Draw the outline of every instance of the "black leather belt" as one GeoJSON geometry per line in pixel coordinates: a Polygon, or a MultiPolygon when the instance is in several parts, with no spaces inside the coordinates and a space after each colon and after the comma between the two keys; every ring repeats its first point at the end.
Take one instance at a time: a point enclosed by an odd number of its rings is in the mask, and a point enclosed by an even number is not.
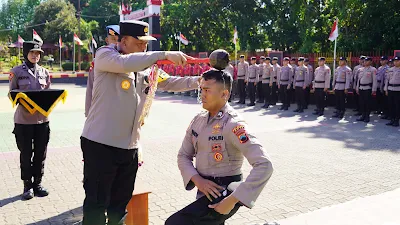
{"type": "Polygon", "coordinates": [[[388,86],[393,87],[400,87],[400,84],[388,84],[388,86]]]}
{"type": "Polygon", "coordinates": [[[266,77],[268,78],[263,78],[263,80],[270,80],[270,77],[266,77]]]}
{"type": "Polygon", "coordinates": [[[256,79],[258,77],[251,77],[248,79],[256,79]]]}
{"type": "Polygon", "coordinates": [[[279,80],[282,82],[286,82],[290,80],[288,80],[279,80]]]}
{"type": "Polygon", "coordinates": [[[245,77],[245,75],[238,75],[238,77],[245,77]]]}
{"type": "Polygon", "coordinates": [[[345,84],[346,82],[341,81],[337,81],[334,83],[345,84]]]}
{"type": "Polygon", "coordinates": [[[325,83],[325,81],[315,81],[315,83],[325,83]]]}
{"type": "Polygon", "coordinates": [[[296,82],[304,82],[304,80],[296,80],[296,82]]]}
{"type": "Polygon", "coordinates": [[[360,84],[360,86],[368,86],[372,87],[373,84],[371,83],[367,84],[360,84]]]}
{"type": "Polygon", "coordinates": [[[277,79],[277,76],[275,76],[274,79],[277,79]]]}
{"type": "Polygon", "coordinates": [[[237,175],[231,176],[219,177],[203,176],[204,179],[207,179],[212,181],[219,185],[224,186],[226,186],[233,182],[241,181],[242,179],[242,174],[237,175]]]}

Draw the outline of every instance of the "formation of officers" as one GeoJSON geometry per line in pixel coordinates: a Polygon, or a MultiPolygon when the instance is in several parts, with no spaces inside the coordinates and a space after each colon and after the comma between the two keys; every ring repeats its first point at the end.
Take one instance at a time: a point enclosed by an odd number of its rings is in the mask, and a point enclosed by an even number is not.
{"type": "Polygon", "coordinates": [[[301,57],[298,58],[297,63],[295,58],[290,59],[286,56],[283,60],[283,66],[279,65],[277,56],[272,58],[261,56],[259,65],[255,57],[251,58],[250,64],[245,61],[245,56],[241,54],[237,69],[237,92],[239,96],[238,104],[245,104],[246,95],[247,93],[250,100],[249,106],[254,106],[258,97],[257,103],[264,103],[263,108],[268,108],[272,105],[276,105],[278,99],[283,103],[279,110],[288,110],[292,102],[296,103],[297,107],[293,112],[302,113],[308,108],[311,90],[314,94],[316,108],[313,114],[320,116],[324,115],[324,109],[327,103],[327,93],[334,92],[336,111],[332,117],[339,118],[343,118],[345,114],[345,103],[352,97],[354,102],[357,119],[358,121],[370,122],[370,114],[374,103],[373,98],[376,97],[376,114],[382,114],[382,119],[388,119],[391,121],[386,125],[398,127],[400,116],[400,57],[397,56],[390,60],[385,56],[380,57],[380,65],[377,69],[372,66],[372,57],[364,56],[360,56],[359,60],[359,64],[352,69],[348,66],[346,57],[340,57],[339,64],[334,73],[331,80],[331,69],[325,63],[326,60],[323,56],[318,59],[318,66],[315,70],[309,63],[309,59],[301,57]]]}

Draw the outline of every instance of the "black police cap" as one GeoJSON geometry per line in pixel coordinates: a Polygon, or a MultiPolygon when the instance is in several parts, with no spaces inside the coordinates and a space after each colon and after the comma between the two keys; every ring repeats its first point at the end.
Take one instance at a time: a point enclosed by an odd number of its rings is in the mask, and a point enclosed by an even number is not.
{"type": "Polygon", "coordinates": [[[272,60],[278,60],[278,57],[273,57],[272,60]]]}
{"type": "Polygon", "coordinates": [[[309,58],[305,58],[304,61],[305,62],[309,62],[309,58]]]}
{"type": "Polygon", "coordinates": [[[118,36],[120,32],[120,28],[119,25],[110,25],[106,27],[106,29],[107,35],[114,36],[118,36]]]}
{"type": "Polygon", "coordinates": [[[271,58],[270,57],[266,57],[265,60],[271,60],[271,58]]]}
{"type": "Polygon", "coordinates": [[[366,56],[365,59],[365,61],[372,61],[372,57],[368,56],[366,56]]]}
{"type": "Polygon", "coordinates": [[[261,56],[260,59],[265,60],[265,56],[261,56]]]}
{"type": "Polygon", "coordinates": [[[386,56],[381,56],[381,59],[379,60],[388,60],[388,57],[386,56]]]}
{"type": "Polygon", "coordinates": [[[290,61],[289,57],[284,57],[283,60],[286,61],[290,61]]]}
{"type": "Polygon", "coordinates": [[[319,61],[325,61],[327,59],[324,57],[319,57],[319,61]]]}
{"type": "Polygon", "coordinates": [[[338,60],[347,61],[347,58],[342,56],[343,57],[338,58],[340,59],[338,60]]]}
{"type": "Polygon", "coordinates": [[[34,41],[27,41],[23,42],[23,50],[24,52],[33,51],[38,51],[42,53],[44,53],[44,52],[41,48],[41,43],[34,41]]]}
{"type": "Polygon", "coordinates": [[[229,53],[226,51],[222,49],[217,49],[210,54],[209,58],[211,67],[212,67],[218,70],[222,70],[224,69],[228,66],[229,62],[229,53]]]}
{"type": "Polygon", "coordinates": [[[245,56],[244,55],[240,55],[239,59],[240,58],[245,58],[245,56]]]}
{"type": "Polygon", "coordinates": [[[149,24],[145,22],[141,21],[133,20],[127,20],[123,21],[120,21],[119,25],[120,27],[120,35],[123,36],[131,36],[137,39],[147,41],[157,40],[157,39],[149,35],[149,24]]]}
{"type": "Polygon", "coordinates": [[[300,57],[299,56],[298,61],[304,61],[304,57],[300,57]]]}
{"type": "Polygon", "coordinates": [[[398,60],[400,60],[400,56],[395,56],[393,59],[393,61],[398,60]]]}
{"type": "Polygon", "coordinates": [[[256,57],[251,57],[251,60],[256,60],[256,57]]]}

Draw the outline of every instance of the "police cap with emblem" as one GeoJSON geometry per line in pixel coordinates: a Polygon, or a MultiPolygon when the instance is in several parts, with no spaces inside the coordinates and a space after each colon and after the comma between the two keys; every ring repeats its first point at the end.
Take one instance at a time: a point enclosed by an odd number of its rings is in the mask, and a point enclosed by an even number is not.
{"type": "Polygon", "coordinates": [[[278,60],[278,57],[273,57],[272,60],[278,60]]]}
{"type": "Polygon", "coordinates": [[[41,49],[41,44],[39,42],[33,41],[26,41],[24,42],[23,43],[23,56],[25,60],[29,63],[28,56],[29,52],[33,51],[37,51],[41,53],[41,54],[45,52],[41,49]]]}
{"type": "Polygon", "coordinates": [[[400,56],[395,56],[392,61],[399,60],[400,60],[400,56]]]}
{"type": "Polygon", "coordinates": [[[245,58],[245,56],[244,55],[240,55],[240,58],[245,58]]]}
{"type": "Polygon", "coordinates": [[[149,35],[149,24],[145,22],[141,21],[133,20],[127,20],[123,21],[120,21],[120,36],[131,36],[139,40],[149,41],[156,40],[158,40],[157,39],[149,35]]]}
{"type": "Polygon", "coordinates": [[[325,61],[327,59],[324,57],[319,57],[319,61],[325,61]]]}
{"type": "Polygon", "coordinates": [[[270,57],[266,57],[265,60],[271,60],[271,58],[270,57]]]}
{"type": "Polygon", "coordinates": [[[265,56],[261,56],[260,58],[261,60],[265,60],[265,56]]]}
{"type": "Polygon", "coordinates": [[[304,61],[305,62],[309,62],[309,58],[305,58],[304,61]]]}
{"type": "Polygon", "coordinates": [[[120,33],[120,29],[119,25],[110,25],[106,27],[106,29],[107,35],[114,36],[118,36],[120,33]]]}
{"type": "Polygon", "coordinates": [[[372,57],[368,56],[366,56],[365,59],[365,61],[372,61],[372,57]]]}
{"type": "Polygon", "coordinates": [[[340,57],[339,60],[343,61],[347,61],[347,58],[345,57],[340,57]]]}
{"type": "Polygon", "coordinates": [[[384,61],[382,60],[388,60],[388,57],[386,56],[382,56],[380,60],[384,61]]]}
{"type": "Polygon", "coordinates": [[[284,57],[284,59],[282,60],[286,61],[290,61],[289,57],[284,57]]]}
{"type": "Polygon", "coordinates": [[[304,57],[299,57],[298,60],[299,62],[304,61],[304,57]]]}

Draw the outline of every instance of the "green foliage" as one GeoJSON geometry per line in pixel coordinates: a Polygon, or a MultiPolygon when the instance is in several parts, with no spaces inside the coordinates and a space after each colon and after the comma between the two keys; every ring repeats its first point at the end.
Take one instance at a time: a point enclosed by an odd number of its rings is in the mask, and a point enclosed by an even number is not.
{"type": "MultiPolygon", "coordinates": [[[[73,69],[73,63],[71,62],[66,62],[68,63],[63,63],[62,65],[62,69],[65,71],[72,71],[73,69]]],[[[82,62],[81,65],[81,69],[84,70],[89,70],[90,66],[90,63],[88,62],[82,62]]],[[[75,63],[75,70],[79,69],[78,68],[78,63],[75,63]]]]}
{"type": "Polygon", "coordinates": [[[10,63],[9,63],[11,68],[15,67],[16,66],[21,64],[22,63],[20,59],[16,56],[11,56],[10,63]]]}

